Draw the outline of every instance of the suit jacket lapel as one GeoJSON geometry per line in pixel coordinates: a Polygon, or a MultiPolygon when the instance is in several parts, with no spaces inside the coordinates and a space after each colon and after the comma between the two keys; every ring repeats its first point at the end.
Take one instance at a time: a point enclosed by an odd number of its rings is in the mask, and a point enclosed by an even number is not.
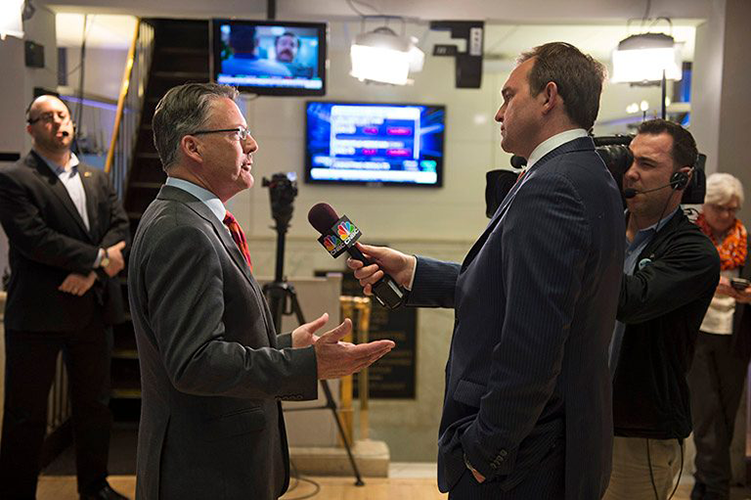
{"type": "Polygon", "coordinates": [[[223,223],[218,220],[217,218],[205,204],[189,193],[181,189],[170,186],[162,186],[157,198],[177,201],[183,203],[212,225],[213,229],[237,267],[244,275],[251,284],[252,280],[248,264],[223,223]]]}
{"type": "MultiPolygon", "coordinates": [[[[263,312],[267,308],[263,293],[255,280],[252,276],[247,262],[226,228],[203,202],[184,190],[170,186],[164,185],[161,189],[156,198],[170,200],[183,203],[200,216],[211,224],[215,232],[233,261],[243,274],[259,300],[259,306],[263,312]]],[[[275,331],[273,324],[268,321],[267,314],[262,312],[263,319],[271,346],[276,346],[275,331]]]]}
{"type": "Polygon", "coordinates": [[[78,169],[82,184],[86,195],[86,207],[89,223],[89,232],[93,241],[97,242],[100,240],[99,229],[99,222],[98,197],[99,193],[92,185],[92,173],[89,167],[79,163],[78,169]]]}
{"type": "Polygon", "coordinates": [[[577,151],[588,150],[594,150],[594,143],[592,139],[588,137],[581,137],[565,143],[551,151],[543,157],[534,165],[530,169],[520,181],[515,184],[506,196],[499,207],[483,233],[473,245],[462,263],[461,272],[465,270],[476,256],[492,232],[502,219],[522,185],[532,180],[538,170],[543,167],[545,163],[562,154],[577,151]]]}
{"type": "Polygon", "coordinates": [[[521,186],[532,173],[528,172],[525,177],[516,183],[508,193],[495,213],[484,231],[470,249],[462,264],[460,273],[464,271],[472,261],[480,250],[489,236],[495,228],[507,210],[521,186]]]}
{"type": "Polygon", "coordinates": [[[84,234],[90,239],[91,237],[79,213],[69,195],[67,190],[64,185],[42,158],[32,151],[28,157],[26,163],[35,170],[36,174],[39,175],[43,183],[49,186],[53,194],[55,195],[84,234]]]}

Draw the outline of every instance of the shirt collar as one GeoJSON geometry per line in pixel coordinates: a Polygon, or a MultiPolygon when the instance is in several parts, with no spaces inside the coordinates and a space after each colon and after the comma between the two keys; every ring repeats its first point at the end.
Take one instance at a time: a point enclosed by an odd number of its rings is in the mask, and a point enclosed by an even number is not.
{"type": "Polygon", "coordinates": [[[577,138],[587,137],[587,131],[581,128],[577,128],[562,132],[551,137],[539,144],[533,151],[528,159],[526,169],[530,168],[544,156],[558,147],[577,138]]]}
{"type": "Polygon", "coordinates": [[[76,155],[71,150],[69,160],[67,165],[59,165],[39,152],[35,150],[37,154],[58,177],[61,174],[66,171],[66,167],[72,169],[76,167],[80,164],[80,161],[76,155]]]}
{"type": "Polygon", "coordinates": [[[173,177],[168,177],[165,184],[185,191],[194,196],[204,203],[217,218],[222,224],[227,211],[221,200],[213,193],[191,182],[181,179],[173,177]]]}
{"type": "MultiPolygon", "coordinates": [[[[635,248],[638,246],[654,232],[659,228],[663,228],[666,224],[681,208],[680,204],[676,209],[656,223],[646,228],[639,230],[635,236],[633,241],[629,241],[626,237],[627,248],[635,248]]],[[[629,214],[628,209],[625,212],[628,217],[629,214]]]]}

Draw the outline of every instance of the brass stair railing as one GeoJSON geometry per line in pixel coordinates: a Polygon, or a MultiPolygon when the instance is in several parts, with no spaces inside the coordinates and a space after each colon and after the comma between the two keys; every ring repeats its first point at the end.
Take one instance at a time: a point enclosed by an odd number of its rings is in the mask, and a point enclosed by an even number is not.
{"type": "Polygon", "coordinates": [[[135,144],[138,137],[140,120],[154,47],[154,29],[150,24],[139,19],[136,24],[134,36],[129,51],[119,96],[114,127],[105,165],[105,171],[109,174],[115,188],[122,201],[125,195],[129,169],[132,161],[135,144]]]}

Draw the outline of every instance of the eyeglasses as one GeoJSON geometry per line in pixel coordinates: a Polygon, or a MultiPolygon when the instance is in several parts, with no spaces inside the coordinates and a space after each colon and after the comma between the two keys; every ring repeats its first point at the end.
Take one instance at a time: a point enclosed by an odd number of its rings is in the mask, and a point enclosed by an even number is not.
{"type": "Polygon", "coordinates": [[[28,121],[29,124],[34,124],[40,121],[44,123],[50,123],[54,121],[57,116],[62,123],[70,119],[68,113],[61,111],[57,112],[48,112],[40,114],[39,116],[33,119],[29,118],[28,121]]]}
{"type": "Polygon", "coordinates": [[[717,212],[724,212],[729,214],[730,215],[735,215],[739,209],[739,207],[733,206],[727,207],[729,206],[724,206],[716,204],[708,204],[712,209],[713,210],[717,212]]]}
{"type": "Polygon", "coordinates": [[[237,127],[235,128],[224,129],[206,130],[202,130],[196,131],[188,135],[197,135],[217,133],[233,132],[237,134],[237,139],[241,141],[245,141],[250,135],[250,130],[246,128],[242,127],[237,127]]]}

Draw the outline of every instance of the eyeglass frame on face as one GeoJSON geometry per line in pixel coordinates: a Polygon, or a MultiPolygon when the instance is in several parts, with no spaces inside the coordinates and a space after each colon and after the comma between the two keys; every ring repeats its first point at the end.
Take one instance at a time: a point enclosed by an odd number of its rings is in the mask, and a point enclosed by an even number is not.
{"type": "Polygon", "coordinates": [[[202,130],[195,131],[187,135],[200,135],[216,133],[230,132],[234,132],[238,134],[238,141],[245,142],[250,136],[251,138],[251,133],[250,129],[240,126],[239,127],[224,129],[202,130]]]}
{"type": "Polygon", "coordinates": [[[48,123],[52,123],[55,119],[55,118],[59,118],[62,123],[68,121],[72,118],[69,113],[61,111],[49,111],[41,114],[35,118],[30,118],[27,120],[27,124],[32,125],[38,122],[48,123]]]}
{"type": "Polygon", "coordinates": [[[730,215],[735,216],[740,208],[739,206],[733,207],[729,207],[717,204],[711,203],[706,203],[710,208],[716,212],[721,212],[726,213],[730,215]]]}

